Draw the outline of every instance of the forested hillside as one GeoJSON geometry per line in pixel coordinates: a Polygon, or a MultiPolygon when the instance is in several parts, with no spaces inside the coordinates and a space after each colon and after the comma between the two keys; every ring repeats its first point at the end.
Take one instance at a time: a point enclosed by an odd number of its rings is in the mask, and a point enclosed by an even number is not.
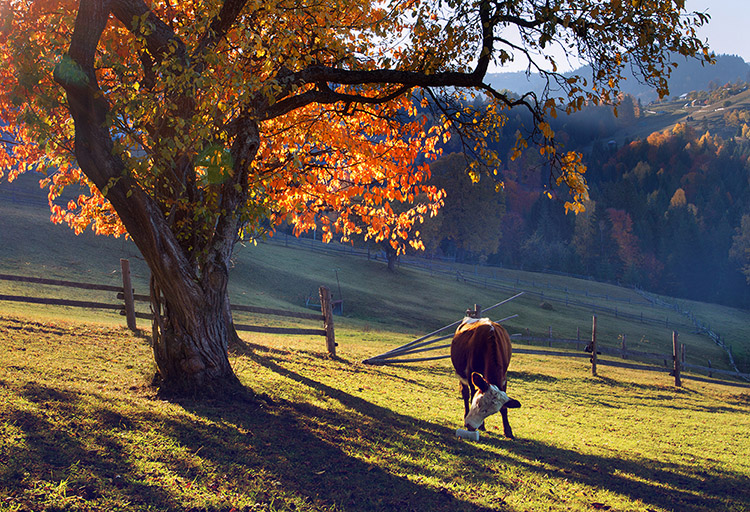
{"type": "MultiPolygon", "coordinates": [[[[561,202],[545,192],[550,191],[544,159],[532,150],[512,161],[508,148],[500,147],[505,166],[498,175],[505,185],[501,193],[493,195],[494,182],[486,176],[472,187],[466,171],[466,159],[456,141],[446,146],[443,158],[433,165],[433,181],[447,190],[446,204],[438,218],[430,221],[424,231],[428,255],[533,270],[559,271],[642,287],[659,293],[744,307],[750,306],[750,288],[742,269],[750,277],[750,92],[746,83],[735,83],[692,92],[672,101],[646,105],[626,96],[616,117],[610,107],[590,107],[573,116],[559,118],[554,128],[558,139],[566,143],[566,148],[583,151],[591,197],[584,214],[566,214],[561,202]]],[[[507,136],[525,128],[524,117],[518,115],[505,126],[507,136]]]]}
{"type": "MultiPolygon", "coordinates": [[[[746,63],[741,57],[734,55],[717,55],[715,64],[711,66],[704,66],[699,61],[676,59],[679,65],[672,73],[669,82],[670,93],[675,96],[692,91],[708,89],[715,85],[720,85],[738,80],[745,81],[750,79],[750,64],[746,63]]],[[[489,81],[499,89],[503,88],[516,92],[525,92],[529,90],[540,91],[544,88],[545,82],[539,74],[528,74],[523,71],[513,72],[497,73],[489,75],[489,81]]],[[[622,92],[646,103],[656,100],[658,96],[655,90],[630,75],[622,85],[622,92]]],[[[590,74],[590,68],[582,68],[565,76],[571,76],[577,72],[584,75],[590,74]]]]}

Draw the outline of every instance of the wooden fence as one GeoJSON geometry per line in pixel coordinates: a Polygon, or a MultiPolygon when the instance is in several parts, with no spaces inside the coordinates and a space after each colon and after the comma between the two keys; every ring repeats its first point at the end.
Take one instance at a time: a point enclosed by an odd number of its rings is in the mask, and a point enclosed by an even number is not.
{"type": "Polygon", "coordinates": [[[561,357],[590,358],[592,363],[592,374],[596,365],[662,372],[669,372],[675,379],[677,386],[680,378],[685,379],[719,383],[746,387],[750,387],[747,383],[719,381],[710,379],[721,376],[738,378],[746,380],[750,378],[750,374],[729,370],[722,370],[708,366],[698,365],[685,362],[686,352],[684,344],[678,344],[678,333],[673,331],[672,341],[673,349],[673,354],[656,353],[631,350],[623,344],[620,348],[596,344],[596,353],[593,352],[592,345],[589,341],[578,339],[564,339],[528,336],[513,336],[514,344],[513,352],[521,354],[552,355],[561,357]],[[561,345],[574,346],[580,351],[558,351],[539,348],[539,349],[519,347],[518,343],[551,347],[561,345]],[[621,360],[604,359],[600,356],[617,358],[621,360]],[[690,376],[682,372],[687,370],[691,371],[690,376]],[[703,373],[705,377],[698,375],[694,373],[703,373]]]}
{"type": "MultiPolygon", "coordinates": [[[[115,292],[118,303],[99,302],[46,297],[35,297],[0,294],[0,301],[5,301],[96,309],[119,311],[126,319],[127,326],[133,331],[137,331],[136,318],[152,320],[153,314],[135,311],[135,302],[150,302],[150,296],[135,294],[132,287],[128,260],[122,258],[121,263],[123,286],[105,285],[90,283],[84,283],[33,277],[0,274],[0,280],[30,283],[108,292],[115,292]]],[[[321,321],[323,325],[321,329],[305,328],[270,327],[234,323],[235,330],[242,331],[276,334],[325,336],[328,353],[334,358],[336,354],[336,346],[330,289],[322,285],[319,290],[321,306],[321,314],[288,311],[243,305],[231,305],[232,311],[247,312],[255,314],[279,316],[289,318],[321,321]]]]}
{"type": "MultiPolygon", "coordinates": [[[[602,346],[595,341],[596,325],[593,325],[591,344],[586,340],[532,336],[514,335],[514,352],[520,354],[550,355],[559,357],[590,358],[592,363],[592,373],[596,374],[598,365],[652,371],[667,371],[675,377],[675,384],[680,385],[680,378],[746,387],[750,384],[714,380],[714,375],[735,377],[749,380],[750,375],[734,371],[722,370],[710,367],[691,364],[685,362],[685,347],[677,343],[677,333],[673,332],[673,354],[661,354],[636,351],[628,349],[623,338],[620,348],[602,346]],[[544,350],[519,347],[517,342],[546,345],[550,348],[554,345],[575,345],[577,349],[588,346],[590,352],[544,350]],[[629,359],[661,361],[661,365],[625,362],[629,359]],[[692,374],[684,375],[683,369],[707,374],[707,378],[692,374]],[[619,357],[622,361],[600,358],[599,355],[619,357]]],[[[133,294],[128,260],[121,260],[123,286],[106,285],[31,277],[0,274],[0,280],[31,283],[117,293],[118,303],[111,303],[44,297],[32,297],[0,294],[0,301],[6,301],[119,311],[121,315],[126,316],[129,329],[136,330],[135,318],[152,319],[152,314],[135,312],[135,302],[150,302],[150,296],[133,294]]],[[[323,329],[275,327],[235,324],[235,328],[240,331],[276,334],[325,336],[328,353],[335,357],[336,349],[331,294],[327,287],[320,286],[321,314],[304,313],[242,305],[231,305],[232,310],[256,314],[322,321],[323,329]]],[[[451,356],[441,355],[411,359],[388,359],[376,364],[394,364],[442,359],[451,356]]],[[[435,347],[425,348],[414,346],[406,352],[413,353],[448,348],[449,343],[435,347]]],[[[423,343],[425,345],[449,339],[449,335],[423,343]]]]}
{"type": "MultiPolygon", "coordinates": [[[[684,344],[678,344],[678,332],[672,331],[672,354],[663,354],[638,351],[628,349],[623,337],[620,347],[606,347],[599,344],[597,338],[597,318],[594,314],[592,321],[592,340],[553,338],[536,336],[512,335],[514,342],[513,353],[590,359],[591,365],[591,374],[597,377],[599,365],[630,369],[661,372],[667,372],[674,377],[675,386],[681,386],[682,378],[699,381],[750,388],[750,384],[740,382],[715,379],[714,375],[738,378],[748,380],[750,375],[728,370],[721,370],[706,366],[685,363],[686,350],[684,344]],[[551,348],[555,345],[575,346],[576,350],[565,351],[519,347],[519,342],[531,345],[535,343],[551,348]],[[616,357],[621,360],[604,359],[600,356],[616,357]],[[663,364],[648,364],[648,361],[658,361],[663,364]],[[691,370],[691,374],[682,373],[687,369],[691,370]],[[700,372],[707,376],[695,375],[700,372]]],[[[444,350],[450,347],[450,342],[435,346],[433,344],[451,339],[452,334],[435,337],[447,329],[456,325],[461,321],[458,321],[380,355],[364,360],[365,364],[380,365],[402,364],[431,361],[450,358],[450,354],[426,356],[422,353],[435,350],[444,350]]],[[[480,312],[479,306],[475,305],[474,316],[478,317],[480,312]]]]}

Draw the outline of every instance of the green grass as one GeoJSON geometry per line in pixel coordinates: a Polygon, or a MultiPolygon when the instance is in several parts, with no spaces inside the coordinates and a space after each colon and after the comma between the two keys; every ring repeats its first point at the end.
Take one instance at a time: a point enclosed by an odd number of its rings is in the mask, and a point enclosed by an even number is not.
{"type": "MultiPolygon", "coordinates": [[[[510,414],[517,440],[503,439],[498,418],[488,420],[488,431],[477,444],[454,438],[463,410],[454,375],[447,361],[391,367],[365,366],[361,361],[460,318],[462,311],[476,302],[486,307],[510,296],[404,267],[393,275],[377,262],[261,244],[239,248],[233,262],[231,292],[236,303],[302,310],[305,297],[324,283],[338,295],[337,268],[346,314],[335,318],[339,360],[326,358],[323,338],[242,334],[251,349],[230,355],[235,372],[256,397],[240,403],[161,400],[149,383],[154,371],[148,339],[125,331],[120,315],[90,310],[3,303],[0,319],[0,511],[129,510],[219,511],[330,510],[504,511],[573,510],[663,511],[750,510],[750,395],[746,390],[686,380],[683,388],[674,388],[668,375],[600,367],[598,377],[591,377],[587,360],[517,354],[511,363],[509,393],[524,405],[510,414]]],[[[0,234],[0,272],[118,285],[120,256],[130,258],[137,293],[146,293],[148,272],[130,243],[84,235],[75,238],[65,227],[49,225],[45,211],[0,200],[4,227],[0,234]]],[[[616,305],[634,314],[670,316],[670,327],[628,322],[611,315],[599,315],[599,342],[617,347],[623,333],[632,349],[668,353],[674,326],[688,346],[688,361],[699,364],[710,358],[720,368],[723,354],[707,338],[693,334],[685,319],[671,311],[637,305],[639,297],[629,289],[553,276],[479,268],[512,279],[550,284],[546,296],[565,296],[553,286],[564,286],[633,301],[616,305]]],[[[549,325],[559,337],[590,336],[591,310],[555,304],[552,311],[541,308],[539,298],[526,295],[493,312],[493,318],[519,313],[508,325],[510,332],[546,333],[549,325]]],[[[748,353],[749,313],[708,304],[682,303],[727,337],[735,352],[748,353]]],[[[81,290],[0,282],[0,292],[83,299],[81,290]]],[[[237,322],[288,325],[283,319],[238,314],[237,322]]]]}
{"type": "MultiPolygon", "coordinates": [[[[664,325],[628,321],[610,314],[598,313],[598,341],[605,346],[619,347],[623,334],[631,350],[671,354],[671,332],[676,329],[687,348],[687,362],[705,367],[710,359],[714,368],[729,369],[727,355],[707,337],[695,333],[692,324],[683,316],[672,310],[649,306],[632,290],[611,285],[558,276],[473,266],[455,266],[465,273],[498,277],[511,287],[506,291],[494,291],[460,282],[448,276],[403,268],[394,273],[388,272],[383,263],[340,255],[321,254],[298,248],[286,248],[277,244],[262,244],[237,247],[231,271],[230,290],[234,303],[302,311],[308,295],[316,296],[320,284],[328,285],[336,297],[343,295],[346,320],[360,330],[386,330],[416,337],[458,320],[466,308],[476,303],[487,307],[514,294],[512,284],[516,282],[533,292],[544,292],[546,298],[565,299],[564,288],[587,291],[593,295],[621,299],[615,301],[570,294],[570,298],[583,300],[626,313],[665,320],[664,325]]],[[[5,220],[0,236],[0,272],[115,285],[121,284],[119,258],[131,260],[133,283],[137,293],[147,294],[149,271],[132,243],[116,239],[97,237],[88,232],[76,237],[66,226],[51,225],[46,209],[0,201],[0,215],[5,220]]],[[[496,319],[513,314],[520,315],[506,324],[510,332],[546,335],[551,327],[553,337],[590,339],[592,310],[554,302],[552,310],[540,308],[542,298],[528,294],[490,313],[496,319]]],[[[726,338],[739,362],[747,365],[750,360],[750,314],[746,311],[709,304],[679,301],[726,338]]],[[[25,315],[39,315],[66,320],[97,320],[121,326],[123,319],[117,314],[70,308],[33,306],[3,302],[3,312],[25,315]]],[[[0,281],[0,293],[115,302],[114,294],[0,281]]],[[[284,319],[238,315],[237,322],[284,325],[284,319]]],[[[147,311],[147,305],[141,304],[142,311],[147,311]]]]}
{"type": "Polygon", "coordinates": [[[463,412],[455,379],[447,362],[393,367],[367,367],[358,361],[406,338],[402,334],[372,330],[366,333],[344,321],[339,329],[341,360],[327,359],[321,340],[267,335],[245,336],[252,349],[230,356],[241,381],[256,393],[256,399],[235,403],[160,400],[148,383],[153,370],[147,340],[111,326],[2,316],[0,320],[0,510],[188,510],[192,511],[319,510],[515,511],[600,510],[657,511],[750,510],[750,442],[750,396],[746,391],[689,381],[681,390],[670,385],[668,376],[601,368],[599,378],[591,377],[587,362],[517,354],[511,364],[509,393],[524,405],[510,414],[517,440],[503,439],[499,417],[488,420],[488,431],[476,444],[453,437],[463,412]]]}

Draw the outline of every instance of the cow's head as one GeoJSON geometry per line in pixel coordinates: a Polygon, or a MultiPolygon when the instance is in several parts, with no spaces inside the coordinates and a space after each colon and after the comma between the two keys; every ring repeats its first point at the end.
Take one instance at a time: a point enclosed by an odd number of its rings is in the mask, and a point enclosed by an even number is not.
{"type": "Polygon", "coordinates": [[[486,418],[496,413],[504,408],[518,408],[522,405],[517,400],[509,398],[507,394],[499,389],[496,385],[488,383],[481,374],[474,372],[471,377],[473,383],[477,390],[468,413],[465,418],[465,425],[470,430],[475,430],[481,426],[486,418]]]}

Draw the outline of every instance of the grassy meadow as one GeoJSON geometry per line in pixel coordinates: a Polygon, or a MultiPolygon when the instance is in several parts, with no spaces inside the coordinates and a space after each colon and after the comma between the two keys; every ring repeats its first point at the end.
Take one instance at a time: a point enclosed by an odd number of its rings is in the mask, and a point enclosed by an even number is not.
{"type": "Polygon", "coordinates": [[[490,418],[478,443],[454,438],[463,410],[449,362],[391,367],[364,366],[359,360],[407,338],[388,331],[339,328],[340,359],[330,360],[318,340],[270,335],[243,336],[251,347],[230,357],[241,380],[254,394],[243,402],[163,401],[149,384],[153,370],[148,340],[119,327],[60,320],[50,321],[3,314],[0,325],[0,509],[11,511],[101,510],[276,511],[348,510],[483,511],[593,510],[648,511],[750,510],[750,393],[737,388],[687,382],[682,389],[674,388],[663,375],[605,368],[594,379],[585,361],[516,354],[511,364],[509,394],[523,403],[509,414],[517,439],[505,440],[499,418],[490,418]]]}
{"type": "MultiPolygon", "coordinates": [[[[145,321],[139,334],[128,332],[120,315],[92,310],[0,302],[0,511],[412,511],[725,511],[750,511],[750,389],[686,380],[676,389],[667,374],[602,367],[593,378],[587,360],[516,353],[511,363],[508,392],[523,405],[509,414],[517,440],[503,438],[500,418],[490,418],[478,443],[455,438],[464,410],[449,361],[382,367],[364,366],[361,361],[457,320],[471,304],[491,305],[511,296],[406,267],[389,274],[382,262],[322,254],[263,243],[238,248],[232,271],[231,294],[235,303],[303,311],[305,299],[323,283],[344,300],[344,315],[335,317],[339,359],[326,357],[324,338],[241,333],[249,348],[229,354],[234,368],[250,395],[242,401],[165,401],[150,384],[154,370],[145,321]]],[[[147,291],[148,271],[130,242],[72,234],[65,227],[49,225],[45,209],[0,200],[0,273],[119,285],[119,257],[130,258],[137,294],[147,291]]],[[[622,299],[617,305],[634,314],[670,316],[670,327],[629,322],[611,315],[599,315],[599,341],[617,347],[623,333],[632,349],[669,353],[672,329],[677,327],[691,363],[727,367],[721,351],[676,312],[648,306],[630,289],[554,276],[495,270],[513,280],[545,282],[560,285],[622,299]]],[[[590,337],[591,310],[554,303],[553,310],[542,308],[538,297],[527,294],[492,313],[493,318],[519,314],[506,324],[510,332],[552,333],[560,337],[590,337]]],[[[680,301],[732,342],[735,355],[748,354],[749,313],[713,305],[680,301]]],[[[0,293],[115,301],[111,294],[0,281],[0,293]]],[[[289,325],[283,318],[237,315],[237,322],[289,325]]]]}
{"type": "MultiPolygon", "coordinates": [[[[589,298],[571,293],[569,297],[634,315],[660,319],[659,323],[641,323],[598,311],[598,343],[619,348],[624,337],[630,350],[671,355],[673,330],[677,330],[686,348],[686,362],[705,367],[710,359],[713,368],[729,370],[727,354],[706,336],[698,334],[688,318],[672,309],[651,306],[632,289],[566,277],[504,269],[456,265],[465,275],[492,276],[510,285],[504,292],[463,283],[451,277],[404,267],[393,273],[387,272],[382,261],[369,261],[365,259],[284,246],[279,242],[237,246],[230,276],[230,291],[233,303],[281,309],[304,311],[307,296],[317,297],[319,285],[328,285],[336,299],[344,299],[344,322],[363,331],[381,329],[417,337],[458,320],[466,309],[476,303],[486,308],[523,290],[531,292],[490,313],[496,319],[515,314],[519,316],[505,323],[510,333],[526,333],[563,338],[591,339],[592,308],[552,302],[552,309],[541,308],[540,291],[548,298],[565,299],[564,288],[590,293],[589,298]]],[[[12,202],[7,183],[0,188],[0,217],[4,220],[0,235],[0,273],[14,274],[121,286],[119,258],[129,258],[135,292],[147,295],[149,271],[132,242],[95,236],[90,231],[76,236],[65,226],[51,224],[46,206],[12,202]]],[[[750,312],[717,305],[665,298],[668,302],[676,302],[721,334],[745,372],[750,365],[750,312]]],[[[0,294],[51,296],[72,299],[115,302],[114,293],[80,290],[0,280],[0,294]]],[[[116,313],[104,313],[71,308],[36,306],[3,302],[3,311],[17,314],[46,315],[51,318],[107,321],[121,326],[123,319],[116,313]]],[[[22,199],[45,198],[34,175],[23,175],[11,185],[22,199]]],[[[237,322],[284,325],[284,319],[270,317],[255,319],[238,314],[237,322]]],[[[147,304],[138,304],[142,312],[148,312],[147,304]]]]}

